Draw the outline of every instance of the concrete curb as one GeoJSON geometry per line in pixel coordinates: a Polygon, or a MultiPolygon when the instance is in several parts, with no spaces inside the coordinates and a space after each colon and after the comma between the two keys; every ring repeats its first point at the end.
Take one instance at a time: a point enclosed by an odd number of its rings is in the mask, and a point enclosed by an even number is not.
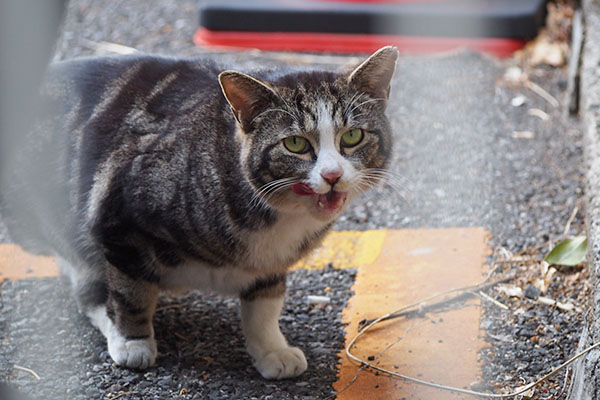
{"type": "MultiPolygon", "coordinates": [[[[585,42],[582,56],[580,98],[580,107],[583,123],[585,150],[587,218],[588,240],[588,263],[590,267],[590,277],[593,290],[592,309],[589,315],[590,322],[584,326],[579,346],[579,351],[600,341],[600,190],[600,0],[582,0],[585,28],[585,42]]],[[[568,396],[570,400],[590,400],[600,398],[600,360],[600,350],[594,350],[575,365],[571,389],[568,396]]]]}

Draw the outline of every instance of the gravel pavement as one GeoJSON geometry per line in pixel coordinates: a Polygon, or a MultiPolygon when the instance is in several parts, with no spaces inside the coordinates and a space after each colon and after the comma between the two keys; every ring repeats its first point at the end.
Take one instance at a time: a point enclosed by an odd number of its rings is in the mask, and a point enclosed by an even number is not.
{"type": "MultiPolygon", "coordinates": [[[[491,232],[490,246],[495,250],[489,264],[522,251],[532,261],[499,264],[494,275],[518,274],[510,285],[525,290],[541,279],[549,279],[544,296],[577,305],[582,311],[567,311],[538,303],[536,289],[529,289],[529,297],[514,298],[494,288],[487,293],[508,306],[508,310],[486,305],[482,310],[482,331],[491,347],[482,353],[482,376],[474,378],[476,388],[501,392],[538,377],[574,353],[590,291],[585,268],[558,268],[550,278],[535,262],[561,237],[574,208],[578,209],[567,233],[574,235],[584,231],[582,136],[579,119],[565,117],[567,70],[547,67],[530,68],[514,59],[502,60],[464,50],[438,56],[400,57],[387,113],[395,130],[395,158],[391,170],[397,177],[396,184],[370,193],[354,203],[336,225],[335,229],[432,228],[481,225],[491,232]],[[559,101],[558,107],[530,89],[533,81],[559,101]],[[530,109],[542,110],[544,114],[531,115],[530,109]]],[[[325,269],[321,271],[297,271],[291,275],[282,326],[290,341],[306,350],[310,370],[293,381],[266,382],[257,375],[244,352],[236,301],[194,293],[178,298],[162,297],[155,323],[159,348],[158,366],[142,373],[114,367],[107,356],[103,338],[78,314],[61,279],[52,279],[3,283],[0,289],[0,378],[33,399],[105,399],[118,396],[122,399],[251,399],[321,399],[331,394],[338,352],[343,345],[341,312],[351,294],[354,271],[325,269]],[[322,294],[327,287],[333,303],[325,308],[310,308],[305,299],[308,294],[322,294]],[[41,376],[41,381],[14,365],[31,368],[41,376]]],[[[75,1],[70,2],[56,60],[105,52],[104,42],[116,43],[147,52],[184,56],[211,55],[247,66],[313,63],[336,69],[360,58],[248,52],[241,54],[223,53],[196,48],[191,41],[196,25],[195,1],[137,0],[75,1]]],[[[564,398],[563,375],[559,375],[534,396],[564,398]]]]}

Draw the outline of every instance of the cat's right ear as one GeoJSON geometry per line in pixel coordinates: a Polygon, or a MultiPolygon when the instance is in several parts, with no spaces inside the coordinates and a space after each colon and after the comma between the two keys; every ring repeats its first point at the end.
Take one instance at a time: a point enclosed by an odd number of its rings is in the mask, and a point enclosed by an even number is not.
{"type": "Polygon", "coordinates": [[[397,48],[391,46],[387,46],[380,49],[373,54],[366,60],[352,71],[347,80],[364,92],[375,98],[388,99],[390,91],[390,85],[396,67],[396,63],[399,55],[397,48]]]}
{"type": "Polygon", "coordinates": [[[278,95],[270,86],[246,74],[236,71],[228,70],[220,73],[218,77],[223,93],[229,104],[237,120],[245,130],[249,129],[253,121],[258,114],[277,101],[278,95]]]}

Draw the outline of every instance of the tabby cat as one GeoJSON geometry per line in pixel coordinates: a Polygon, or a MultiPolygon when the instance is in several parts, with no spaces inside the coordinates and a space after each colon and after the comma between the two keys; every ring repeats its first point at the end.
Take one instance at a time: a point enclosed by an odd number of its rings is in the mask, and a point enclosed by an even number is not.
{"type": "Polygon", "coordinates": [[[320,243],[348,202],[383,179],[391,150],[391,129],[384,113],[398,54],[394,47],[383,47],[351,71],[296,70],[236,72],[209,60],[184,60],[146,55],[78,59],[51,65],[41,92],[46,116],[22,139],[26,144],[11,152],[11,165],[1,174],[2,211],[12,237],[30,251],[57,256],[61,269],[70,279],[79,308],[106,337],[110,356],[120,366],[143,369],[154,364],[157,354],[152,321],[160,289],[200,288],[240,297],[241,321],[249,355],[264,378],[277,379],[299,376],[308,366],[302,350],[289,345],[280,330],[278,320],[283,303],[287,268],[320,243]]]}

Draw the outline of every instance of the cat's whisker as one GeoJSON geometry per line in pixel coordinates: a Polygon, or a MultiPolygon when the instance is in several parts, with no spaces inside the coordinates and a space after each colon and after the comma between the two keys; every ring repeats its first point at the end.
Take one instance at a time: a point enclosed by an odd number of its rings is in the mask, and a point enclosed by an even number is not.
{"type": "Polygon", "coordinates": [[[410,193],[409,189],[398,183],[385,177],[373,176],[365,176],[364,179],[370,184],[372,188],[380,187],[385,188],[387,187],[390,188],[402,197],[405,198],[407,197],[406,193],[410,193]],[[377,182],[373,182],[374,179],[377,182]]]}
{"type": "MultiPolygon", "coordinates": [[[[279,98],[288,109],[292,110],[296,110],[296,108],[294,107],[290,107],[290,106],[286,99],[284,98],[278,93],[279,94],[277,94],[279,98]]],[[[300,123],[300,119],[299,115],[296,114],[296,115],[289,113],[288,114],[293,118],[295,123],[299,124],[300,123]]]]}
{"type": "Polygon", "coordinates": [[[267,205],[268,199],[272,197],[275,193],[282,190],[287,187],[291,187],[295,183],[299,181],[298,178],[282,178],[270,182],[264,185],[257,190],[254,194],[249,203],[250,207],[252,210],[258,207],[261,203],[267,205]]]}
{"type": "Polygon", "coordinates": [[[403,177],[399,176],[383,171],[364,171],[361,173],[361,177],[381,180],[404,187],[404,185],[401,180],[407,181],[403,177]]]}
{"type": "Polygon", "coordinates": [[[358,181],[354,186],[355,190],[357,191],[359,195],[363,195],[372,189],[370,185],[368,183],[358,181]]]}
{"type": "Polygon", "coordinates": [[[268,183],[259,188],[253,195],[249,202],[250,209],[252,210],[257,207],[263,202],[263,198],[262,197],[263,193],[268,192],[269,188],[278,184],[280,180],[276,180],[268,183]]]}
{"type": "Polygon", "coordinates": [[[250,211],[262,204],[268,207],[269,205],[268,201],[269,202],[273,196],[282,191],[286,190],[291,187],[294,183],[287,183],[276,187],[259,197],[256,203],[250,207],[250,211]]]}
{"type": "Polygon", "coordinates": [[[266,193],[263,198],[266,201],[270,200],[273,196],[280,192],[289,188],[291,188],[294,183],[292,182],[290,183],[286,183],[278,186],[266,193]]]}
{"type": "Polygon", "coordinates": [[[370,99],[362,102],[356,105],[348,111],[348,114],[350,114],[357,108],[365,104],[373,102],[381,101],[385,101],[387,99],[381,98],[377,98],[373,99],[370,99]]]}
{"type": "Polygon", "coordinates": [[[279,190],[280,186],[291,185],[299,181],[297,178],[285,178],[275,181],[273,181],[272,184],[268,185],[268,187],[265,187],[263,191],[261,191],[261,194],[265,194],[265,195],[270,192],[276,190],[274,191],[279,190]]]}
{"type": "Polygon", "coordinates": [[[410,179],[402,175],[397,174],[391,171],[380,169],[373,168],[362,171],[362,174],[367,175],[385,177],[386,180],[398,184],[406,190],[410,190],[405,186],[411,183],[410,179]]]}
{"type": "Polygon", "coordinates": [[[355,185],[362,187],[367,187],[371,189],[378,187],[389,187],[395,193],[408,202],[409,200],[410,189],[406,187],[399,181],[400,177],[388,171],[369,169],[362,172],[355,180],[355,185]]]}
{"type": "Polygon", "coordinates": [[[272,109],[268,109],[260,113],[252,119],[251,123],[252,123],[260,117],[267,113],[272,112],[281,112],[290,115],[295,122],[297,123],[298,121],[297,116],[286,110],[278,108],[274,108],[272,109]]]}
{"type": "Polygon", "coordinates": [[[344,117],[345,116],[348,116],[349,112],[347,111],[352,107],[353,107],[355,103],[364,93],[360,92],[359,93],[355,93],[350,100],[348,105],[345,108],[343,112],[344,117]]]}

